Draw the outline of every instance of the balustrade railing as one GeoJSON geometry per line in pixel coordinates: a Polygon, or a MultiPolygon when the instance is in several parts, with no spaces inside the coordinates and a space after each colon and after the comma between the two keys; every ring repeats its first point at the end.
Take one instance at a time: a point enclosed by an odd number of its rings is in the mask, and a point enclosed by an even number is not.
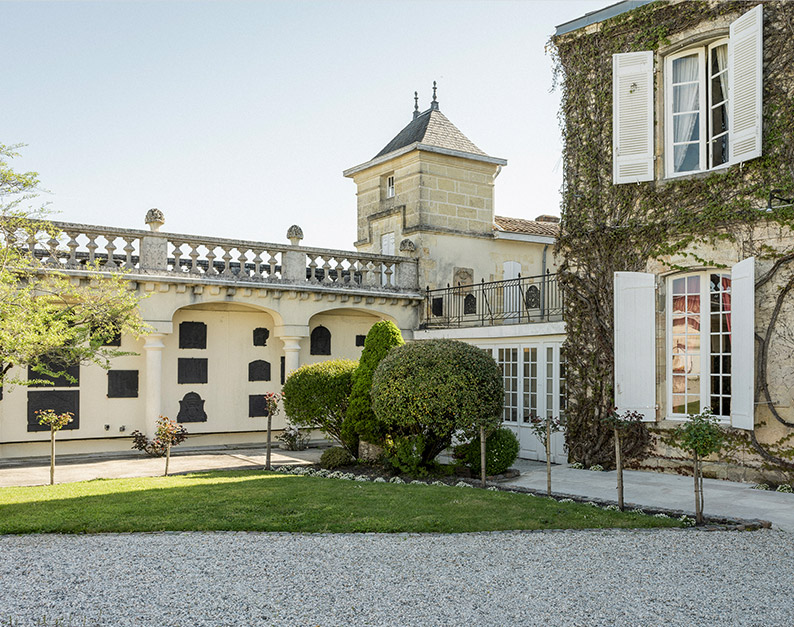
{"type": "Polygon", "coordinates": [[[443,328],[469,326],[482,326],[557,321],[562,319],[563,307],[562,293],[558,285],[556,275],[547,274],[486,283],[463,285],[432,290],[426,289],[424,317],[420,328],[443,328]]]}
{"type": "Polygon", "coordinates": [[[101,271],[125,270],[135,275],[140,274],[215,280],[299,284],[330,287],[367,288],[394,291],[418,291],[416,260],[411,258],[261,242],[217,238],[59,222],[52,222],[56,234],[41,232],[27,235],[19,244],[39,259],[44,266],[68,271],[98,267],[101,271]]]}

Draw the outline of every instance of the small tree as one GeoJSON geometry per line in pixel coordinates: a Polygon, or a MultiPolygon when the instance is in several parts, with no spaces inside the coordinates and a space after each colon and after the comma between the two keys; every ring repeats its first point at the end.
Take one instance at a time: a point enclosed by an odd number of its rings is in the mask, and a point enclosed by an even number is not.
{"type": "Polygon", "coordinates": [[[602,420],[607,424],[612,427],[615,447],[615,454],[617,477],[618,505],[621,511],[624,509],[623,459],[622,449],[623,445],[623,438],[626,434],[630,433],[639,428],[643,428],[642,422],[643,416],[641,413],[633,411],[627,411],[620,415],[616,407],[602,420]]]}
{"type": "Polygon", "coordinates": [[[267,418],[267,433],[266,456],[266,462],[265,466],[266,470],[271,470],[271,438],[272,418],[278,413],[279,409],[278,404],[284,398],[283,394],[269,392],[264,395],[267,418]]]}
{"type": "Polygon", "coordinates": [[[150,440],[144,434],[137,430],[133,431],[132,435],[133,439],[133,449],[139,450],[143,451],[152,456],[159,457],[166,456],[164,476],[168,475],[171,448],[180,444],[186,439],[188,433],[185,427],[170,419],[161,415],[158,420],[154,439],[150,440]]]}
{"type": "Polygon", "coordinates": [[[530,420],[530,427],[538,439],[544,444],[546,457],[547,485],[547,493],[550,497],[552,493],[551,462],[551,438],[553,433],[564,431],[564,423],[560,417],[549,416],[542,418],[533,414],[530,420]]]}
{"type": "Polygon", "coordinates": [[[693,467],[695,502],[696,524],[702,524],[704,504],[702,466],[702,461],[710,455],[718,452],[722,447],[725,435],[718,423],[718,419],[712,414],[710,408],[705,408],[701,413],[689,415],[689,420],[675,429],[669,437],[669,443],[691,454],[693,459],[693,467]]]}
{"type": "Polygon", "coordinates": [[[455,431],[463,431],[469,438],[494,429],[500,426],[504,392],[500,370],[491,356],[483,350],[472,345],[450,340],[427,340],[396,347],[382,360],[373,377],[372,406],[377,418],[384,423],[392,439],[402,452],[415,458],[417,468],[427,468],[439,453],[449,446],[455,431]]]}
{"type": "Polygon", "coordinates": [[[46,410],[36,410],[39,425],[46,425],[50,427],[51,443],[50,485],[54,485],[55,459],[55,437],[57,432],[68,424],[73,421],[73,415],[70,411],[60,414],[56,414],[52,409],[46,410]]]}
{"type": "Polygon", "coordinates": [[[345,448],[355,457],[357,453],[357,442],[345,437],[343,431],[352,385],[352,374],[358,364],[350,360],[330,360],[300,367],[289,375],[282,389],[284,397],[284,407],[286,414],[292,423],[308,427],[317,427],[345,448]]]}
{"type": "Polygon", "coordinates": [[[398,327],[390,321],[381,321],[374,324],[368,332],[358,366],[352,376],[352,387],[345,425],[345,437],[349,440],[360,438],[366,441],[378,444],[382,443],[386,434],[385,425],[378,420],[372,409],[371,392],[373,375],[378,365],[391,349],[405,343],[398,327]]]}

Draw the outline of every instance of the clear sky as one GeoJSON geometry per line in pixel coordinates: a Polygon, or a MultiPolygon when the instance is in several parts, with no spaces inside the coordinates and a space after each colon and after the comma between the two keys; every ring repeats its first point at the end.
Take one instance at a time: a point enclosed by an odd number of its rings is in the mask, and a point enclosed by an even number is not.
{"type": "Polygon", "coordinates": [[[428,108],[435,79],[441,111],[486,153],[509,160],[496,183],[496,214],[532,219],[543,213],[558,214],[561,175],[557,93],[551,93],[551,60],[543,48],[556,25],[611,3],[606,0],[427,0],[216,2],[178,1],[144,2],[0,2],[4,87],[0,107],[0,144],[28,143],[14,169],[38,171],[58,220],[143,229],[146,210],[156,206],[166,214],[165,231],[286,243],[286,229],[295,222],[305,230],[304,245],[350,249],[355,238],[355,184],[341,175],[343,169],[368,161],[410,121],[416,89],[422,110],[428,108]]]}

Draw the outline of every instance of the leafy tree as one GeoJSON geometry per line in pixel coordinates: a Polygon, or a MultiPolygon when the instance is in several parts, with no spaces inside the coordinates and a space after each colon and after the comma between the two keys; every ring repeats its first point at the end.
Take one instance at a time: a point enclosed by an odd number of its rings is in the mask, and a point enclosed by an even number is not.
{"type": "Polygon", "coordinates": [[[500,425],[504,393],[501,374],[493,358],[481,349],[465,343],[449,340],[426,340],[393,348],[381,362],[374,375],[372,389],[372,407],[378,419],[384,423],[395,445],[392,449],[401,455],[415,458],[417,467],[429,467],[437,455],[450,445],[453,434],[461,430],[469,437],[474,437],[484,430],[489,432],[500,425]]]}
{"type": "Polygon", "coordinates": [[[38,419],[39,425],[46,425],[50,427],[51,443],[50,485],[54,485],[55,459],[55,437],[57,432],[68,424],[73,421],[73,415],[70,411],[61,414],[57,414],[52,410],[37,410],[38,419]]]}
{"type": "Polygon", "coordinates": [[[705,408],[700,414],[689,414],[689,420],[675,429],[669,437],[669,443],[691,454],[693,459],[693,469],[695,502],[696,524],[702,524],[704,503],[703,488],[702,463],[705,458],[720,451],[726,435],[719,425],[718,420],[711,412],[711,408],[705,408]]]}
{"type": "Polygon", "coordinates": [[[187,438],[188,433],[184,426],[180,425],[176,422],[164,416],[160,416],[157,422],[156,430],[154,439],[150,440],[144,434],[137,430],[133,431],[132,435],[133,439],[133,449],[141,450],[152,456],[160,457],[165,456],[166,459],[165,464],[164,476],[168,475],[171,448],[180,444],[187,438]]]}
{"type": "Polygon", "coordinates": [[[272,419],[279,411],[278,403],[284,398],[283,394],[269,392],[264,394],[267,416],[267,433],[266,456],[266,462],[265,466],[266,470],[271,470],[271,437],[272,419]]]}
{"type": "Polygon", "coordinates": [[[9,164],[9,160],[18,156],[18,146],[0,145],[0,383],[29,383],[29,381],[9,377],[10,368],[29,366],[36,372],[55,377],[64,375],[67,365],[94,363],[108,369],[110,358],[125,353],[104,345],[119,333],[138,335],[146,329],[138,310],[138,296],[130,290],[122,273],[98,273],[99,265],[82,268],[89,271],[80,278],[67,276],[56,269],[41,263],[32,250],[31,242],[44,238],[57,241],[60,234],[53,225],[45,221],[46,208],[34,209],[28,205],[38,190],[38,175],[34,172],[16,173],[9,164]]]}
{"type": "Polygon", "coordinates": [[[374,324],[368,332],[358,366],[353,374],[353,385],[347,412],[346,431],[345,435],[347,439],[352,440],[359,438],[369,442],[381,444],[386,436],[386,426],[379,421],[372,409],[371,397],[372,379],[377,366],[393,347],[399,346],[405,343],[398,327],[390,321],[381,321],[374,324]]]}
{"type": "Polygon", "coordinates": [[[302,366],[290,374],[282,388],[285,412],[292,423],[303,426],[319,427],[323,432],[346,448],[351,455],[356,456],[357,443],[344,436],[344,426],[352,385],[352,374],[359,363],[349,360],[331,360],[302,366]]]}
{"type": "Polygon", "coordinates": [[[535,435],[544,445],[546,456],[547,488],[547,495],[551,496],[552,492],[551,451],[551,438],[553,433],[562,431],[566,428],[563,421],[560,417],[548,416],[544,418],[532,414],[530,423],[530,427],[535,435]]]}

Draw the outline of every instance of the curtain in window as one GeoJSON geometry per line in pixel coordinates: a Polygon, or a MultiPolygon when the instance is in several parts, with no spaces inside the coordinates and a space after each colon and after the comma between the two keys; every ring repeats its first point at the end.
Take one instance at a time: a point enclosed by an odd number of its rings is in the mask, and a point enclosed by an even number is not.
{"type": "MultiPolygon", "coordinates": [[[[674,60],[672,65],[673,75],[673,140],[675,144],[699,142],[699,55],[691,55],[674,60]]],[[[697,145],[678,145],[674,151],[674,165],[675,171],[681,171],[688,154],[692,159],[698,150],[697,145]]],[[[688,166],[684,169],[695,169],[688,166]]]]}

